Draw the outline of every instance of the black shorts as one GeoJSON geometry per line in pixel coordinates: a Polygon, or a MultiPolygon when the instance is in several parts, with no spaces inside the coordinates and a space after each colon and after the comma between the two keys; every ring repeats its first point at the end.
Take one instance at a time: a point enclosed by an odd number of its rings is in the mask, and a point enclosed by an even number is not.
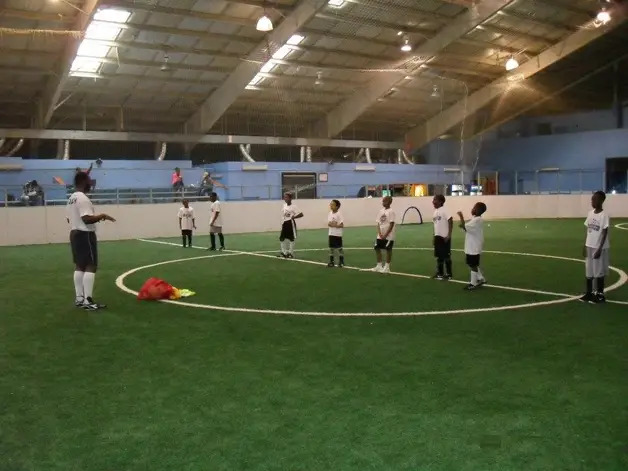
{"type": "Polygon", "coordinates": [[[343,238],[340,236],[334,236],[330,235],[329,238],[329,248],[334,249],[338,249],[343,247],[343,238]]]}
{"type": "Polygon", "coordinates": [[[74,262],[77,267],[82,268],[89,266],[97,266],[98,264],[97,237],[95,232],[91,231],[72,230],[70,233],[70,243],[74,262]]]}
{"type": "Polygon", "coordinates": [[[471,267],[478,267],[480,264],[480,254],[473,255],[467,254],[466,254],[466,264],[471,267]]]}
{"type": "Polygon", "coordinates": [[[193,232],[192,230],[184,230],[182,229],[181,231],[182,235],[189,236],[187,235],[192,236],[193,232]]]}
{"type": "Polygon", "coordinates": [[[394,241],[386,239],[376,239],[374,246],[374,249],[379,250],[388,250],[388,251],[392,250],[394,245],[394,241]]]}
{"type": "Polygon", "coordinates": [[[451,257],[451,239],[447,241],[443,237],[439,236],[434,236],[434,256],[439,259],[446,259],[451,257]]]}
{"type": "Polygon", "coordinates": [[[282,241],[286,240],[293,241],[296,239],[297,233],[297,229],[296,224],[294,220],[283,221],[279,240],[282,241]]]}

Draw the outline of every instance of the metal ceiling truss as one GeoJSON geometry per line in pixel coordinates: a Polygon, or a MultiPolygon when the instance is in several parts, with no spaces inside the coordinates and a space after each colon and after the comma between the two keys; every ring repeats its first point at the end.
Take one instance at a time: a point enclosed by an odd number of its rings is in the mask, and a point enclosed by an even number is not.
{"type": "Polygon", "coordinates": [[[390,142],[329,139],[315,139],[300,137],[294,138],[262,136],[212,135],[204,134],[197,135],[189,134],[141,133],[90,131],[44,129],[0,129],[0,135],[5,138],[50,139],[57,140],[61,139],[93,141],[153,142],[183,143],[194,144],[241,144],[291,146],[331,147],[342,148],[363,148],[398,149],[403,147],[403,143],[398,141],[390,142]]]}

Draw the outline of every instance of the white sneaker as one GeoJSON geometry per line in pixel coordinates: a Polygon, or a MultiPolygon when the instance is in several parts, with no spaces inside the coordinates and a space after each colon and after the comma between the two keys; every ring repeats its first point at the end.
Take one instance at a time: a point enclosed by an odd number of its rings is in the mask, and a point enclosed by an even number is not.
{"type": "Polygon", "coordinates": [[[383,273],[389,274],[390,272],[390,267],[388,266],[383,266],[385,267],[381,268],[380,272],[383,273]]]}
{"type": "Polygon", "coordinates": [[[380,273],[383,271],[383,267],[382,266],[378,264],[373,268],[369,270],[368,271],[380,273]]]}

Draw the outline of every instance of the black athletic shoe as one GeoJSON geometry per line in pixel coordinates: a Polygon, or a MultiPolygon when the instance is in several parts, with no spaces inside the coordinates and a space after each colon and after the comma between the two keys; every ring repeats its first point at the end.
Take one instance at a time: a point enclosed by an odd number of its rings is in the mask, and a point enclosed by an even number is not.
{"type": "Polygon", "coordinates": [[[471,291],[475,290],[480,286],[478,285],[468,284],[468,285],[464,287],[464,290],[471,291]]]}
{"type": "Polygon", "coordinates": [[[334,262],[329,262],[327,265],[327,267],[332,268],[336,267],[335,266],[334,262]]]}
{"type": "Polygon", "coordinates": [[[444,276],[440,274],[436,273],[438,274],[435,274],[432,278],[432,279],[439,280],[443,280],[444,278],[444,276]]]}
{"type": "Polygon", "coordinates": [[[76,308],[80,308],[82,309],[85,303],[83,298],[76,298],[75,301],[75,306],[76,308]]]}
{"type": "Polygon", "coordinates": [[[223,247],[222,245],[219,249],[219,251],[224,251],[225,249],[224,245],[223,247]]]}
{"type": "Polygon", "coordinates": [[[93,298],[86,298],[84,303],[83,308],[84,309],[88,311],[94,311],[102,309],[105,309],[107,306],[103,304],[99,304],[94,301],[93,298]]]}
{"type": "Polygon", "coordinates": [[[480,287],[486,284],[487,283],[485,279],[481,279],[483,280],[478,280],[476,287],[480,287]]]}
{"type": "Polygon", "coordinates": [[[216,247],[210,247],[206,250],[211,251],[216,251],[216,247]]]}
{"type": "Polygon", "coordinates": [[[340,262],[338,265],[338,268],[344,268],[345,266],[344,262],[340,262]]]}
{"type": "Polygon", "coordinates": [[[287,258],[287,255],[285,253],[282,252],[276,256],[279,258],[287,258]]]}
{"type": "Polygon", "coordinates": [[[602,304],[606,303],[606,299],[604,294],[602,293],[596,293],[593,297],[594,300],[592,302],[596,304],[602,304]]]}
{"type": "Polygon", "coordinates": [[[442,277],[442,280],[445,281],[449,281],[453,278],[452,277],[451,275],[446,275],[442,277]]]}
{"type": "Polygon", "coordinates": [[[289,259],[294,259],[294,255],[289,253],[289,254],[286,255],[286,258],[289,259]]]}
{"type": "Polygon", "coordinates": [[[579,298],[577,299],[581,302],[587,303],[591,303],[595,301],[592,301],[595,299],[593,294],[589,293],[586,294],[579,298]]]}

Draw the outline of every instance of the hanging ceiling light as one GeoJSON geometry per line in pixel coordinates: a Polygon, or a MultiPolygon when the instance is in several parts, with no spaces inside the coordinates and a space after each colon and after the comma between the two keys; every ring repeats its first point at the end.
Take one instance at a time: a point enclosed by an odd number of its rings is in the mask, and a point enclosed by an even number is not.
{"type": "Polygon", "coordinates": [[[438,85],[433,85],[433,90],[431,94],[431,97],[434,98],[440,98],[440,93],[438,87],[438,85]]]}
{"type": "Polygon", "coordinates": [[[514,57],[510,57],[512,58],[509,58],[505,65],[505,67],[507,71],[511,71],[516,69],[519,67],[519,63],[514,57]]]}
{"type": "Polygon", "coordinates": [[[611,16],[609,12],[604,8],[597,15],[596,20],[603,25],[608,24],[611,20],[611,16]]]}
{"type": "Polygon", "coordinates": [[[265,12],[264,12],[263,16],[258,19],[256,26],[257,31],[266,32],[272,31],[274,27],[273,26],[272,20],[267,16],[265,12]]]}
{"type": "Polygon", "coordinates": [[[322,79],[322,72],[320,71],[317,72],[317,77],[314,83],[316,86],[320,86],[324,83],[322,79]]]}
{"type": "Polygon", "coordinates": [[[401,50],[404,52],[408,52],[412,51],[412,47],[408,38],[406,38],[408,37],[404,38],[404,42],[402,46],[401,45],[401,50]]]}

